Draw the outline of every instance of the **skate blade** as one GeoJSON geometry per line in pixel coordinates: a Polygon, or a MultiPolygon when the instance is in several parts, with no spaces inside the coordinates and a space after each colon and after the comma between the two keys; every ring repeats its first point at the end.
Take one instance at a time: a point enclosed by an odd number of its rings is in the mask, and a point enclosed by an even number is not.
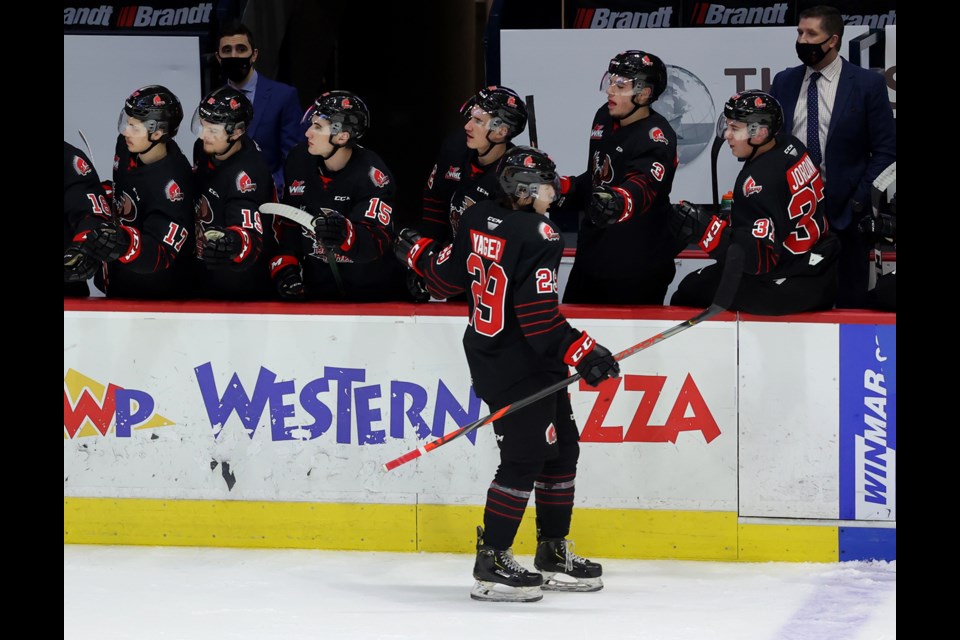
{"type": "Polygon", "coordinates": [[[552,574],[544,571],[543,575],[544,581],[542,588],[543,591],[563,592],[595,592],[601,590],[603,586],[601,577],[593,578],[573,578],[564,574],[552,574]],[[562,579],[558,579],[553,576],[562,576],[562,579]]]}
{"type": "Polygon", "coordinates": [[[484,581],[477,581],[472,590],[470,596],[473,600],[500,602],[534,602],[542,600],[543,596],[540,586],[530,587],[513,587],[497,583],[484,581]]]}

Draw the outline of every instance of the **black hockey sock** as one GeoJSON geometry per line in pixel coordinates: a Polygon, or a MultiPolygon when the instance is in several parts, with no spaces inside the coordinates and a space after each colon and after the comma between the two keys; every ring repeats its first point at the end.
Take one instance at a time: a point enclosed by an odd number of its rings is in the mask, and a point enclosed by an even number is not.
{"type": "Polygon", "coordinates": [[[523,516],[531,491],[523,491],[506,487],[494,482],[489,486],[484,515],[484,543],[498,550],[504,550],[511,547],[523,516]]]}
{"type": "Polygon", "coordinates": [[[542,537],[551,538],[565,538],[569,532],[574,500],[575,484],[575,474],[552,475],[541,474],[535,483],[536,497],[537,528],[542,537]]]}

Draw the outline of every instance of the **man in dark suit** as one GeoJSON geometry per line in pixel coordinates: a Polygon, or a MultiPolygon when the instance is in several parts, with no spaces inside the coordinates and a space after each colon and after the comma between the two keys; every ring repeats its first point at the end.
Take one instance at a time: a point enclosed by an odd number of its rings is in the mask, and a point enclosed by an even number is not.
{"type": "Polygon", "coordinates": [[[253,68],[259,53],[251,30],[237,20],[224,26],[220,34],[216,56],[229,86],[242,92],[253,104],[254,116],[247,133],[258,145],[269,166],[279,193],[283,190],[283,166],[285,158],[292,147],[302,141],[305,128],[300,124],[302,113],[296,88],[273,80],[260,74],[253,68]]]}
{"type": "Polygon", "coordinates": [[[812,159],[820,165],[825,184],[825,203],[828,223],[841,240],[839,287],[836,306],[840,308],[864,307],[869,277],[869,245],[857,228],[859,220],[870,213],[870,191],[873,180],[896,159],[896,129],[883,76],[852,64],[839,56],[844,28],[841,14],[834,7],[816,6],[800,12],[796,47],[798,56],[803,64],[780,72],[774,78],[770,93],[781,103],[785,118],[785,128],[805,143],[812,159]]]}

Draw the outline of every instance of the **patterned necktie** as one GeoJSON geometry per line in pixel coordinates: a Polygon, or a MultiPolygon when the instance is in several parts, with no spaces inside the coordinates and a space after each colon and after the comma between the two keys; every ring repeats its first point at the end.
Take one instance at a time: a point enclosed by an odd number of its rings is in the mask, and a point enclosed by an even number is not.
{"type": "Polygon", "coordinates": [[[819,99],[817,85],[817,81],[823,75],[819,72],[815,72],[810,75],[807,93],[807,149],[811,158],[819,168],[822,160],[819,131],[819,99]]]}

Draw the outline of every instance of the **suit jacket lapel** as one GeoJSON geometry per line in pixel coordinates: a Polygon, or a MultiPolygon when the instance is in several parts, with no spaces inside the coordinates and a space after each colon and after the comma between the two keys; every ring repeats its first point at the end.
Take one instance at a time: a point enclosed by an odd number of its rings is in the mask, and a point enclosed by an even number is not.
{"type": "Polygon", "coordinates": [[[256,133],[269,100],[270,87],[264,80],[262,74],[258,80],[254,103],[254,115],[250,129],[249,134],[252,138],[256,133]]]}
{"type": "Polygon", "coordinates": [[[824,145],[826,147],[844,113],[846,113],[846,106],[850,99],[852,92],[852,86],[854,81],[850,63],[845,60],[842,60],[841,74],[839,75],[837,91],[832,111],[828,128],[827,139],[824,145]]]}
{"type": "Polygon", "coordinates": [[[796,105],[799,97],[801,85],[803,81],[805,67],[801,66],[795,69],[795,77],[789,82],[785,83],[785,92],[781,106],[784,111],[784,120],[786,125],[792,129],[794,121],[796,105]]]}

